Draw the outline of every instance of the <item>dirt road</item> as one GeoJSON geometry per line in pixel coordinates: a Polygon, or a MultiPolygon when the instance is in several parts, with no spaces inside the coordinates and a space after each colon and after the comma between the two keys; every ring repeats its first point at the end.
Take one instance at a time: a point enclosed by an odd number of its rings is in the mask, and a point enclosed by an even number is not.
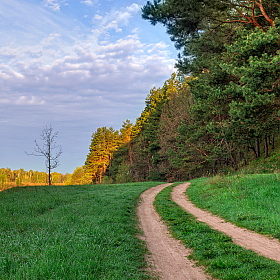
{"type": "Polygon", "coordinates": [[[265,236],[259,234],[246,229],[240,228],[206,211],[200,209],[195,206],[188,199],[185,193],[186,189],[190,186],[190,183],[185,183],[177,186],[173,188],[172,198],[174,201],[188,212],[197,217],[198,220],[207,223],[212,228],[219,231],[224,233],[232,238],[233,242],[247,249],[251,249],[257,253],[266,257],[280,262],[280,243],[277,239],[269,238],[265,236]]]}
{"type": "Polygon", "coordinates": [[[162,222],[153,205],[156,196],[161,190],[172,184],[163,184],[147,190],[141,196],[141,204],[138,208],[138,214],[142,231],[144,235],[143,238],[145,241],[148,249],[151,254],[149,258],[154,268],[154,270],[161,280],[167,280],[193,280],[197,280],[212,279],[205,275],[202,269],[198,268],[194,263],[187,259],[187,256],[191,253],[177,240],[173,239],[169,233],[166,225],[162,222]]]}

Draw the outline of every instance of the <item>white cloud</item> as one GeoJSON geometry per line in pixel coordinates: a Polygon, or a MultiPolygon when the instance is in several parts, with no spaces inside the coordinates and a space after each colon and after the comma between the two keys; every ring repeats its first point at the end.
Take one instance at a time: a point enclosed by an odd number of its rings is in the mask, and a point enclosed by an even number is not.
{"type": "Polygon", "coordinates": [[[59,33],[51,33],[49,36],[42,39],[41,44],[44,46],[52,45],[55,40],[59,40],[60,37],[61,39],[61,34],[59,33]]]}
{"type": "MultiPolygon", "coordinates": [[[[30,47],[38,44],[39,41],[48,36],[56,33],[62,34],[61,38],[69,44],[74,41],[77,36],[82,32],[78,30],[77,25],[74,21],[69,19],[65,14],[61,13],[53,12],[42,6],[45,4],[52,4],[46,2],[40,1],[42,5],[34,4],[37,1],[7,0],[0,0],[0,15],[3,13],[4,17],[0,16],[0,22],[1,26],[0,33],[1,42],[0,47],[13,48],[13,49],[20,46],[26,46],[30,47]]],[[[60,4],[65,3],[61,1],[57,1],[52,3],[53,4],[57,3],[60,4]]]]}
{"type": "MultiPolygon", "coordinates": [[[[70,4],[65,1],[67,0],[43,0],[43,2],[42,2],[44,6],[49,8],[54,11],[59,12],[60,10],[61,5],[69,6],[68,5],[70,4]]],[[[84,1],[87,2],[92,2],[90,1],[84,1]]]]}
{"type": "MultiPolygon", "coordinates": [[[[143,92],[147,91],[147,87],[154,85],[154,81],[161,80],[168,77],[172,70],[173,61],[169,59],[167,46],[162,42],[148,45],[143,43],[139,37],[137,28],[133,29],[130,34],[114,41],[108,36],[105,40],[100,40],[110,27],[117,31],[122,26],[128,24],[129,20],[140,8],[136,3],[130,6],[104,15],[95,14],[95,20],[99,20],[98,32],[79,37],[71,45],[63,39],[63,31],[49,33],[38,44],[20,46],[11,44],[6,47],[0,48],[0,53],[6,57],[6,63],[0,65],[0,83],[2,92],[12,92],[18,94],[19,98],[24,94],[27,99],[23,100],[19,99],[22,103],[35,102],[32,96],[42,95],[43,100],[47,101],[46,92],[51,96],[70,93],[74,91],[79,92],[81,97],[90,95],[103,94],[111,96],[110,89],[114,89],[114,93],[118,93],[116,98],[112,95],[113,100],[122,99],[122,93],[131,92],[131,96],[137,96],[142,91],[141,97],[137,97],[139,103],[144,97],[143,92]]],[[[49,0],[49,4],[54,4],[54,0],[49,0]]]]}
{"type": "Polygon", "coordinates": [[[25,106],[38,106],[46,104],[44,100],[39,100],[37,97],[33,96],[29,97],[21,95],[22,96],[8,98],[4,98],[0,99],[0,105],[8,105],[25,106]]]}
{"type": "Polygon", "coordinates": [[[81,3],[83,3],[89,6],[93,6],[93,1],[89,0],[84,0],[86,1],[81,1],[81,3]]]}
{"type": "Polygon", "coordinates": [[[132,34],[136,34],[140,31],[139,30],[138,28],[134,28],[131,32],[132,34]]]}
{"type": "Polygon", "coordinates": [[[2,47],[0,50],[0,55],[2,59],[11,59],[16,58],[17,54],[16,50],[11,46],[9,47],[2,47]]]}
{"type": "Polygon", "coordinates": [[[6,98],[7,99],[0,99],[0,105],[3,104],[3,105],[10,104],[11,100],[10,102],[10,99],[6,98]]]}
{"type": "Polygon", "coordinates": [[[104,18],[100,15],[98,14],[97,13],[94,17],[95,20],[99,20],[98,21],[103,19],[104,18]]]}
{"type": "MultiPolygon", "coordinates": [[[[140,6],[134,3],[130,6],[121,9],[117,11],[112,11],[104,16],[100,16],[99,14],[96,14],[92,20],[97,20],[99,25],[98,30],[95,29],[95,33],[101,33],[107,30],[113,29],[117,32],[121,32],[122,30],[121,26],[127,26],[129,22],[130,19],[137,13],[141,10],[140,6]]],[[[93,22],[96,23],[95,21],[93,22]]]]}
{"type": "Polygon", "coordinates": [[[60,11],[61,2],[63,1],[53,0],[44,0],[43,3],[44,6],[48,7],[53,10],[56,11],[60,11]]]}
{"type": "Polygon", "coordinates": [[[132,4],[132,5],[126,8],[127,11],[132,14],[135,13],[139,12],[141,9],[139,5],[135,3],[132,4]]]}
{"type": "Polygon", "coordinates": [[[15,99],[15,104],[20,105],[31,105],[35,106],[40,105],[42,105],[46,102],[43,100],[39,101],[36,97],[32,96],[31,99],[25,96],[20,96],[16,101],[15,99]]]}
{"type": "MultiPolygon", "coordinates": [[[[57,94],[65,94],[73,92],[79,92],[81,97],[91,95],[101,94],[109,97],[115,101],[122,99],[125,92],[130,92],[132,97],[137,95],[146,91],[148,85],[152,86],[154,81],[168,77],[172,70],[170,66],[174,63],[168,57],[167,46],[163,43],[159,43],[155,45],[146,45],[141,42],[138,36],[134,34],[110,43],[92,45],[90,36],[87,40],[81,41],[77,41],[75,45],[68,49],[64,56],[57,58],[51,49],[47,52],[42,50],[43,46],[47,46],[56,38],[60,38],[59,34],[52,34],[39,45],[32,48],[11,49],[11,53],[17,56],[10,65],[0,65],[0,85],[4,85],[1,92],[19,93],[19,101],[15,104],[35,104],[34,93],[44,96],[48,93],[51,97],[57,94]],[[27,51],[30,51],[29,57],[35,56],[27,63],[17,62],[25,59],[27,51]],[[53,61],[49,64],[41,63],[47,60],[46,55],[53,61]],[[25,99],[22,98],[21,92],[25,92],[25,99]],[[113,89],[114,94],[110,91],[113,89]]],[[[138,102],[145,96],[141,95],[138,100],[138,102]]]]}

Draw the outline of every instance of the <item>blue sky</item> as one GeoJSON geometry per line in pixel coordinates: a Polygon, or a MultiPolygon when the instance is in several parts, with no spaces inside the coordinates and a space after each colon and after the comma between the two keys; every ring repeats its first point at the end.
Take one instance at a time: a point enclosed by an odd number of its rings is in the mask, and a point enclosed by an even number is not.
{"type": "Polygon", "coordinates": [[[154,26],[141,18],[141,7],[146,4],[146,0],[40,0],[0,0],[0,7],[0,163],[0,167],[18,169],[46,171],[43,158],[27,156],[24,151],[32,153],[35,139],[40,143],[40,135],[44,126],[52,124],[54,131],[58,131],[57,143],[63,147],[63,153],[60,158],[60,165],[55,171],[63,173],[72,173],[75,168],[84,164],[88,152],[92,134],[99,127],[105,126],[119,129],[125,120],[129,119],[134,123],[136,118],[140,116],[145,104],[145,98],[153,86],[160,87],[171,76],[177,53],[164,28],[158,25],[154,26]]]}

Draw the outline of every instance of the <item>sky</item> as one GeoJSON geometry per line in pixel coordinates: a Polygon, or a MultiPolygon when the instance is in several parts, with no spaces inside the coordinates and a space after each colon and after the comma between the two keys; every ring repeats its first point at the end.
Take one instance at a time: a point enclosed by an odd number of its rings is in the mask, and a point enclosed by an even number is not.
{"type": "Polygon", "coordinates": [[[44,126],[51,125],[54,132],[58,132],[56,143],[62,146],[63,152],[59,159],[60,164],[54,171],[62,173],[72,173],[76,167],[83,165],[89,152],[92,134],[100,127],[107,126],[118,130],[127,118],[133,123],[139,117],[145,106],[145,99],[152,87],[161,87],[173,72],[177,53],[164,27],[159,25],[153,26],[147,21],[141,18],[141,7],[146,4],[147,0],[0,0],[0,7],[0,168],[4,168],[46,171],[45,160],[41,157],[29,156],[24,152],[33,153],[35,145],[34,139],[42,146],[40,138],[44,126]]]}

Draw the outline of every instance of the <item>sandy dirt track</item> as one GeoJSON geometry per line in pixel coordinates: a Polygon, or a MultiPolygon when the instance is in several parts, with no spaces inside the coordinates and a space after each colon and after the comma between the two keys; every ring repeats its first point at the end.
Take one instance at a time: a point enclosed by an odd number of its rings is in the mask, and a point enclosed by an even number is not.
{"type": "Polygon", "coordinates": [[[224,233],[232,238],[234,243],[246,248],[246,249],[250,249],[261,255],[274,260],[280,263],[280,242],[276,239],[270,238],[251,231],[246,229],[240,228],[226,221],[221,218],[210,213],[204,210],[199,209],[192,203],[188,199],[185,193],[186,189],[190,186],[190,183],[185,183],[177,186],[173,188],[172,198],[174,202],[175,202],[183,208],[188,212],[197,217],[198,220],[208,224],[212,228],[219,231],[224,233]]]}
{"type": "Polygon", "coordinates": [[[194,279],[198,280],[211,279],[210,277],[205,275],[202,269],[196,266],[192,261],[188,260],[186,256],[190,255],[190,251],[183,246],[178,240],[173,239],[169,233],[166,225],[161,220],[153,205],[156,195],[166,187],[172,184],[164,184],[149,189],[141,194],[141,203],[138,209],[138,215],[140,222],[140,226],[143,232],[143,238],[145,241],[148,249],[151,254],[148,260],[152,263],[154,272],[163,280],[194,280],[194,279]]]}

